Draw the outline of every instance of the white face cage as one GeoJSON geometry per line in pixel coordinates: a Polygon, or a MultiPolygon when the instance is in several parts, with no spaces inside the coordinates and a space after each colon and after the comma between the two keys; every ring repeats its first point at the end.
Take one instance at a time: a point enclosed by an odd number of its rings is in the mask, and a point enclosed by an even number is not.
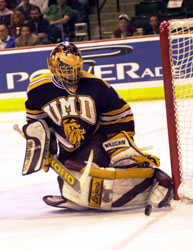
{"type": "Polygon", "coordinates": [[[72,67],[63,63],[61,64],[63,65],[59,64],[58,66],[57,73],[58,71],[57,77],[62,84],[69,86],[73,86],[77,85],[80,78],[82,67],[81,65],[75,66],[72,67]]]}
{"type": "Polygon", "coordinates": [[[61,84],[71,92],[75,92],[77,89],[81,74],[83,63],[80,52],[79,51],[74,44],[65,42],[67,43],[61,43],[58,45],[56,47],[52,52],[49,58],[48,59],[48,65],[50,70],[55,77],[59,80],[61,84]]]}

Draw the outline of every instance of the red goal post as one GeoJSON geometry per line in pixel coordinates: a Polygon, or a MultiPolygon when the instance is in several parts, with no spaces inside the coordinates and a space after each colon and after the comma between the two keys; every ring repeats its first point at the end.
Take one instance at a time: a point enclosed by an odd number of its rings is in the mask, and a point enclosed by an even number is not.
{"type": "Polygon", "coordinates": [[[163,21],[160,26],[160,43],[163,75],[166,109],[168,134],[170,153],[172,176],[174,184],[174,199],[193,199],[193,18],[181,19],[163,21]]]}

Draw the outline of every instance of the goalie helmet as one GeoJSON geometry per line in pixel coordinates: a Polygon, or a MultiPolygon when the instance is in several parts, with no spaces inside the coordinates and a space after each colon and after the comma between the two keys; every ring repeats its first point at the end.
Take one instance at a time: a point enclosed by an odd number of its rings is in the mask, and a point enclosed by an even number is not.
{"type": "Polygon", "coordinates": [[[53,50],[50,55],[48,59],[48,65],[49,69],[54,76],[58,79],[63,86],[65,88],[71,93],[75,93],[77,89],[80,77],[83,64],[83,60],[81,56],[81,54],[77,47],[72,43],[68,42],[62,42],[57,45],[53,50]]]}

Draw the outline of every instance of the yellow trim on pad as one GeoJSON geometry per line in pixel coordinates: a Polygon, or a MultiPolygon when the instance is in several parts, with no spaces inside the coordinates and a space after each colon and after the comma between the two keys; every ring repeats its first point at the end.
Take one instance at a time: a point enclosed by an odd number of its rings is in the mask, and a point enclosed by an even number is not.
{"type": "MultiPolygon", "coordinates": [[[[152,178],[155,170],[150,168],[131,168],[119,170],[115,170],[110,168],[105,169],[101,169],[93,167],[92,167],[89,175],[93,177],[96,177],[104,179],[126,179],[145,178],[152,178]]],[[[83,172],[85,168],[84,168],[80,171],[83,172]]]]}

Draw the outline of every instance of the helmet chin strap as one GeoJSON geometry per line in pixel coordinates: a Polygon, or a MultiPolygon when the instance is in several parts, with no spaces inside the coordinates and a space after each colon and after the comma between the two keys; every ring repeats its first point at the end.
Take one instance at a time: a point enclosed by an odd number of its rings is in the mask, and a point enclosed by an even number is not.
{"type": "Polygon", "coordinates": [[[59,84],[60,88],[66,89],[65,90],[70,94],[75,94],[78,88],[78,84],[70,84],[63,81],[63,82],[55,76],[53,76],[53,79],[54,83],[58,86],[59,84]]]}
{"type": "Polygon", "coordinates": [[[71,84],[65,83],[63,82],[62,84],[67,91],[68,92],[71,94],[75,94],[76,93],[78,88],[78,84],[71,84]]]}
{"type": "Polygon", "coordinates": [[[78,88],[78,84],[76,83],[71,83],[73,84],[63,81],[62,85],[63,83],[63,85],[66,89],[68,91],[73,94],[75,94],[78,88]]]}

